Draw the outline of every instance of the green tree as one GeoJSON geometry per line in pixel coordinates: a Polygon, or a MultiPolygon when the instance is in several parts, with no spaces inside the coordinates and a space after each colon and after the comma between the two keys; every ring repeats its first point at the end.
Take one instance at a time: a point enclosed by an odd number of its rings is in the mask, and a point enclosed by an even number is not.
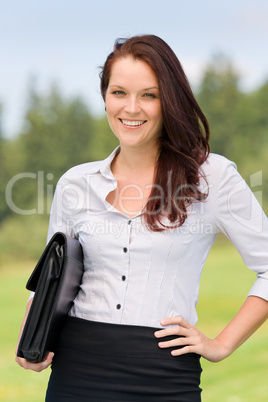
{"type": "Polygon", "coordinates": [[[268,149],[268,81],[259,88],[247,94],[240,106],[240,113],[238,117],[239,121],[244,145],[243,150],[243,157],[240,164],[241,170],[244,174],[246,178],[257,172],[262,172],[262,184],[256,188],[253,188],[254,191],[261,191],[264,210],[267,212],[268,208],[268,163],[267,159],[268,149]]]}
{"type": "Polygon", "coordinates": [[[88,162],[91,158],[91,143],[93,132],[93,120],[86,105],[81,99],[77,98],[69,100],[65,100],[56,86],[52,86],[47,96],[41,97],[32,90],[30,97],[30,104],[26,116],[24,131],[22,135],[27,157],[27,166],[25,167],[34,171],[43,170],[47,172],[51,172],[57,179],[69,168],[79,163],[88,162]]]}
{"type": "Polygon", "coordinates": [[[26,112],[24,125],[20,135],[11,145],[11,154],[14,158],[19,153],[20,168],[13,167],[12,172],[18,179],[12,185],[11,204],[17,206],[18,213],[22,210],[30,212],[36,210],[40,214],[49,212],[53,191],[60,176],[68,169],[78,164],[106,158],[118,143],[117,139],[109,128],[106,117],[93,119],[86,104],[79,98],[65,99],[56,86],[52,86],[47,95],[41,95],[31,86],[29,93],[29,104],[26,112]]]}
{"type": "Polygon", "coordinates": [[[119,142],[117,138],[113,133],[108,123],[106,115],[102,117],[94,120],[94,135],[92,138],[92,154],[93,160],[101,160],[107,157],[116,146],[118,146],[119,142]]]}
{"type": "Polygon", "coordinates": [[[211,130],[211,151],[221,154],[235,161],[241,174],[250,185],[252,175],[262,170],[262,186],[257,188],[251,188],[256,191],[262,190],[262,197],[263,205],[267,210],[268,196],[268,166],[267,162],[268,142],[268,116],[267,112],[268,108],[268,82],[254,91],[247,93],[243,93],[239,88],[239,76],[230,62],[226,57],[219,55],[214,58],[205,71],[197,96],[200,105],[208,119],[211,130]]]}
{"type": "MultiPolygon", "coordinates": [[[[24,156],[24,160],[21,166],[21,172],[24,172],[24,177],[17,181],[13,188],[13,197],[19,207],[24,208],[28,210],[36,208],[38,197],[47,198],[46,190],[48,186],[55,188],[56,183],[61,175],[67,170],[73,166],[91,160],[91,144],[93,133],[93,120],[85,103],[79,98],[72,99],[68,100],[64,99],[59,90],[56,86],[52,86],[49,91],[48,95],[44,96],[39,95],[34,89],[30,89],[29,104],[25,119],[24,126],[18,141],[22,150],[24,156]]],[[[49,207],[44,208],[48,211],[49,207]]]]}
{"type": "Polygon", "coordinates": [[[197,99],[209,122],[211,130],[211,138],[210,142],[212,151],[223,155],[232,159],[238,155],[238,149],[240,145],[240,140],[239,126],[237,118],[239,106],[244,96],[240,91],[238,85],[239,81],[239,77],[229,60],[224,56],[219,54],[214,57],[212,61],[205,70],[201,84],[197,94],[197,99]]]}
{"type": "MultiPolygon", "coordinates": [[[[0,137],[0,202],[0,224],[12,211],[11,206],[13,202],[13,193],[8,195],[9,184],[15,176],[23,170],[25,160],[25,156],[21,146],[21,142],[19,138],[11,139],[7,139],[4,135],[3,130],[1,130],[0,137]]],[[[1,110],[0,112],[0,122],[1,120],[1,110]]]]}
{"type": "Polygon", "coordinates": [[[3,107],[1,103],[0,104],[0,222],[4,219],[6,211],[5,196],[5,189],[6,175],[4,162],[5,148],[5,142],[6,142],[3,137],[2,118],[3,120],[3,107]]]}

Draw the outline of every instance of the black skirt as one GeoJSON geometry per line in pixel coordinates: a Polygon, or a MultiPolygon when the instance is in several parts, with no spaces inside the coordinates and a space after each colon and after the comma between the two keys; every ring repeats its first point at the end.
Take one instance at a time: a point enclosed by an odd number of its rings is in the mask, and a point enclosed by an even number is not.
{"type": "MultiPolygon", "coordinates": [[[[201,402],[200,376],[201,372],[200,355],[190,354],[175,357],[170,354],[171,349],[162,349],[158,347],[159,340],[154,337],[154,333],[158,328],[103,323],[90,321],[72,317],[68,317],[59,339],[52,365],[52,371],[49,382],[46,397],[46,402],[62,402],[115,401],[119,402],[134,401],[138,402],[142,401],[163,402],[175,401],[182,402],[201,402]]],[[[166,337],[165,341],[173,337],[166,337]]]]}

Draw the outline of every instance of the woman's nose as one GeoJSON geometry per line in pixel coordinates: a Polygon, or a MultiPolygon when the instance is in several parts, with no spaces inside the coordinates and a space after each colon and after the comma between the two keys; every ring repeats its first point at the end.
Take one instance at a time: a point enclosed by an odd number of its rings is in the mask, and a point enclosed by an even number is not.
{"type": "Polygon", "coordinates": [[[139,101],[140,100],[136,99],[138,98],[133,96],[126,99],[125,110],[126,112],[134,114],[140,112],[141,109],[139,101]]]}

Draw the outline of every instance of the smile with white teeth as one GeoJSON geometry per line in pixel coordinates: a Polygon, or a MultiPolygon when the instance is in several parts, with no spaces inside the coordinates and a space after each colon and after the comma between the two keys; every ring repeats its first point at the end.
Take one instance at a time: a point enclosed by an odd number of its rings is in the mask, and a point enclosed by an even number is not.
{"type": "Polygon", "coordinates": [[[124,120],[120,119],[123,124],[127,126],[136,126],[136,127],[141,125],[145,123],[147,121],[143,120],[145,121],[136,121],[124,120]]]}

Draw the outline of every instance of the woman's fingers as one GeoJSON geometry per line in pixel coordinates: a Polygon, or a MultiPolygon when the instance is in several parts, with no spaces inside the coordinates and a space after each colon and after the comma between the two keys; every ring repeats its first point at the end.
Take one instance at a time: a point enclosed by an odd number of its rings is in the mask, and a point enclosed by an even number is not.
{"type": "Polygon", "coordinates": [[[182,327],[176,326],[157,331],[154,334],[156,338],[161,338],[174,335],[181,336],[187,336],[189,330],[182,327]]]}
{"type": "Polygon", "coordinates": [[[181,317],[172,317],[161,321],[161,325],[165,326],[168,325],[172,325],[174,326],[161,330],[155,332],[155,336],[158,338],[161,338],[172,335],[186,336],[189,334],[189,330],[194,327],[181,317]]]}
{"type": "Polygon", "coordinates": [[[182,346],[189,345],[189,342],[187,338],[183,337],[179,337],[172,340],[160,342],[158,344],[160,348],[166,348],[182,346]]]}
{"type": "Polygon", "coordinates": [[[160,324],[164,326],[169,325],[180,325],[181,327],[188,328],[188,329],[192,328],[192,325],[187,322],[183,317],[179,316],[175,316],[177,317],[172,317],[161,320],[160,324]]]}
{"type": "Polygon", "coordinates": [[[228,356],[228,350],[224,344],[217,338],[213,339],[208,338],[204,334],[181,317],[172,317],[161,321],[161,325],[172,325],[171,327],[161,330],[155,332],[155,337],[161,340],[158,344],[160,348],[172,348],[171,353],[174,356],[178,356],[189,353],[195,353],[199,354],[211,362],[217,362],[228,356]],[[164,338],[171,335],[175,336],[175,338],[171,340],[165,340],[164,338]]]}
{"type": "Polygon", "coordinates": [[[199,342],[198,338],[199,338],[201,333],[193,326],[181,317],[177,316],[178,317],[172,317],[161,321],[161,325],[172,325],[171,327],[161,330],[155,332],[155,337],[162,340],[158,344],[160,348],[174,348],[179,347],[179,349],[175,349],[171,351],[171,354],[175,356],[184,354],[192,352],[195,352],[196,346],[199,342]],[[167,340],[161,339],[166,337],[169,336],[178,336],[171,340],[167,340]]]}
{"type": "Polygon", "coordinates": [[[32,370],[37,372],[41,372],[43,370],[47,368],[51,365],[54,354],[53,352],[49,352],[46,358],[43,362],[37,363],[32,363],[23,358],[16,356],[16,362],[22,367],[27,370],[32,370]]]}

